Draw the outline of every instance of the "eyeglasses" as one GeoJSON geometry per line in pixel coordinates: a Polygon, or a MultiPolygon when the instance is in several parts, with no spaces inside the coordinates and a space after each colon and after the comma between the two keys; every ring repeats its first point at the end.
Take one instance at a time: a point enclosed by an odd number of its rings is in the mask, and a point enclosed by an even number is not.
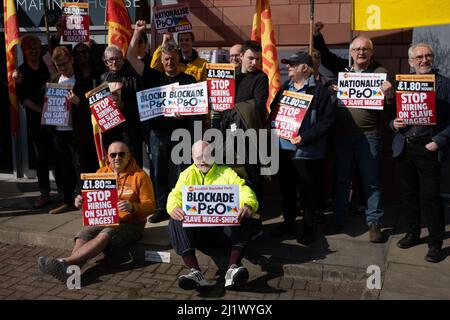
{"type": "Polygon", "coordinates": [[[111,57],[107,59],[105,59],[105,63],[110,64],[114,63],[113,62],[117,63],[121,61],[122,61],[122,57],[111,57]]]}
{"type": "Polygon", "coordinates": [[[413,59],[419,62],[423,60],[425,57],[425,60],[429,60],[433,59],[434,55],[432,54],[427,54],[423,55],[420,55],[410,59],[413,59]]]}
{"type": "Polygon", "coordinates": [[[70,62],[68,61],[65,62],[57,64],[59,63],[55,63],[56,67],[60,68],[65,66],[70,62]]]}
{"type": "Polygon", "coordinates": [[[115,159],[118,155],[119,157],[120,158],[124,158],[127,153],[128,152],[119,152],[117,153],[110,153],[109,156],[110,158],[115,159]]]}
{"type": "Polygon", "coordinates": [[[76,56],[80,55],[84,55],[89,54],[89,51],[87,50],[78,50],[80,51],[75,51],[74,54],[76,56]]]}
{"type": "Polygon", "coordinates": [[[352,48],[352,51],[355,52],[360,52],[360,51],[365,53],[366,52],[370,51],[372,49],[370,48],[352,48]]]}
{"type": "Polygon", "coordinates": [[[41,49],[41,47],[39,46],[37,47],[32,47],[24,48],[23,51],[40,51],[41,49]]]}
{"type": "Polygon", "coordinates": [[[287,64],[288,68],[294,68],[300,65],[300,63],[287,63],[286,66],[287,64]]]}

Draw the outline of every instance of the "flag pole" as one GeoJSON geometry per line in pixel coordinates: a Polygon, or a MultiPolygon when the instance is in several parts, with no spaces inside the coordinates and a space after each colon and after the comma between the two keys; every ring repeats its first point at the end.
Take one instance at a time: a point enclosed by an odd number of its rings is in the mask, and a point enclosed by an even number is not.
{"type": "MultiPolygon", "coordinates": [[[[352,0],[351,6],[350,11],[351,9],[350,16],[350,22],[349,41],[349,47],[352,42],[353,40],[353,29],[355,24],[354,21],[355,17],[354,10],[354,0],[352,0]]],[[[350,68],[352,65],[352,61],[351,54],[349,54],[348,61],[348,67],[350,68]]]]}
{"type": "Polygon", "coordinates": [[[105,41],[104,41],[106,46],[108,45],[107,36],[108,33],[107,28],[107,14],[108,0],[106,0],[105,9],[105,17],[104,21],[105,33],[105,41]]]}
{"type": "Polygon", "coordinates": [[[44,1],[44,19],[46,34],[48,46],[48,51],[50,54],[51,55],[53,51],[50,34],[49,29],[47,13],[48,12],[47,1],[44,1]]]}
{"type": "Polygon", "coordinates": [[[313,36],[314,18],[314,0],[310,0],[310,26],[309,45],[309,54],[312,55],[313,43],[313,36]]]}

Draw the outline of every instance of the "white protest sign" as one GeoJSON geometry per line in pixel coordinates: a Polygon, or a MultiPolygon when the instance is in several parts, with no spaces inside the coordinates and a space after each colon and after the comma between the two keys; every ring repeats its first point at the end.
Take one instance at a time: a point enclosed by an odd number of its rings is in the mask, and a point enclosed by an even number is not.
{"type": "Polygon", "coordinates": [[[384,95],[380,88],[382,83],[386,80],[386,73],[360,73],[348,72],[350,73],[340,72],[338,78],[338,91],[337,96],[338,102],[338,106],[342,107],[364,109],[383,110],[384,102],[384,95]]]}
{"type": "Polygon", "coordinates": [[[180,4],[166,5],[160,5],[154,7],[154,19],[155,29],[158,34],[163,34],[169,32],[173,33],[176,32],[187,32],[192,30],[192,24],[190,12],[189,7],[187,3],[178,3],[180,4]]]}
{"type": "Polygon", "coordinates": [[[45,99],[42,111],[41,123],[42,125],[63,126],[69,126],[70,110],[70,104],[67,98],[67,95],[71,89],[72,90],[73,86],[69,84],[65,84],[47,83],[45,91],[45,99]]]}
{"type": "Polygon", "coordinates": [[[239,209],[239,185],[192,185],[183,187],[182,198],[182,207],[185,214],[185,218],[183,222],[183,227],[215,226],[236,225],[240,225],[237,216],[239,209]]]}
{"type": "Polygon", "coordinates": [[[169,93],[175,90],[178,86],[179,82],[167,85],[148,89],[136,93],[137,98],[140,121],[144,121],[153,118],[164,115],[164,109],[168,102],[169,93]]]}
{"type": "Polygon", "coordinates": [[[208,114],[208,94],[207,81],[185,85],[178,86],[174,91],[169,91],[169,99],[166,107],[164,107],[164,112],[165,116],[175,116],[175,114],[182,115],[193,115],[208,114]]]}

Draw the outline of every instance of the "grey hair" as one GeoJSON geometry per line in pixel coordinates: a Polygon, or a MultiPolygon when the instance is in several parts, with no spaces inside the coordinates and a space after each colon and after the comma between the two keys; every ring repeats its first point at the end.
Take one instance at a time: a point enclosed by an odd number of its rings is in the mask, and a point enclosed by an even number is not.
{"type": "Polygon", "coordinates": [[[428,48],[431,52],[433,55],[434,53],[433,49],[429,44],[425,43],[416,43],[418,44],[413,44],[409,47],[408,52],[408,57],[409,59],[413,59],[413,52],[416,48],[420,47],[424,47],[428,48]]]}
{"type": "Polygon", "coordinates": [[[167,41],[161,48],[161,52],[166,54],[172,51],[174,51],[178,52],[178,48],[177,44],[173,41],[167,41]]]}
{"type": "Polygon", "coordinates": [[[117,53],[118,54],[122,57],[123,57],[123,54],[119,47],[115,45],[110,45],[105,49],[104,53],[104,57],[106,57],[107,52],[109,55],[117,53]]]}
{"type": "Polygon", "coordinates": [[[355,41],[360,39],[367,40],[371,49],[373,50],[374,48],[373,43],[371,39],[367,37],[360,35],[353,39],[353,40],[350,45],[350,50],[354,49],[353,48],[353,45],[355,41]]]}

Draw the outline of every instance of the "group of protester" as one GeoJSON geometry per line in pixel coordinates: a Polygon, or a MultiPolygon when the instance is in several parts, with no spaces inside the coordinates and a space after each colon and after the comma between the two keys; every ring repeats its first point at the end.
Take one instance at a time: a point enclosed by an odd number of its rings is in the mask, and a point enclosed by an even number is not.
{"type": "Polygon", "coordinates": [[[203,128],[217,128],[221,130],[270,128],[277,114],[282,92],[288,91],[312,95],[313,99],[296,137],[290,140],[279,138],[279,178],[284,222],[270,234],[275,237],[296,233],[296,217],[300,213],[297,197],[304,215],[297,241],[308,246],[314,239],[314,222],[317,210],[324,199],[323,175],[327,144],[333,145],[335,166],[333,222],[328,233],[342,232],[345,215],[348,210],[354,166],[358,169],[366,207],[366,221],[371,242],[378,243],[385,241],[381,229],[383,213],[380,185],[379,158],[382,127],[389,125],[395,133],[393,144],[393,157],[398,158],[401,177],[403,211],[409,220],[408,232],[398,243],[399,248],[410,248],[420,242],[420,217],[425,216],[430,235],[426,261],[438,262],[443,259],[442,246],[445,226],[443,206],[440,197],[440,164],[446,154],[450,133],[450,80],[440,75],[433,67],[433,50],[427,43],[413,44],[408,51],[409,62],[414,74],[436,74],[436,102],[437,124],[433,126],[408,125],[394,116],[389,124],[382,123],[382,113],[395,110],[394,88],[389,80],[384,81],[380,87],[385,97],[385,111],[336,107],[336,86],[333,81],[317,72],[321,64],[336,74],[342,71],[361,73],[389,73],[374,60],[374,45],[368,37],[358,35],[349,46],[352,63],[333,54],[327,47],[321,32],[324,24],[316,23],[313,55],[301,50],[280,62],[287,65],[289,79],[284,83],[271,103],[269,113],[266,107],[269,94],[268,78],[261,69],[262,48],[258,43],[249,40],[230,48],[230,62],[236,66],[235,108],[202,116],[159,117],[140,122],[135,92],[173,83],[188,84],[206,80],[206,62],[193,47],[195,39],[192,32],[177,34],[177,44],[170,34],[165,34],[162,43],[151,56],[146,51],[145,21],[138,20],[125,58],[119,48],[113,45],[107,47],[102,57],[107,70],[102,74],[93,63],[89,46],[79,43],[71,50],[61,45],[42,58],[40,40],[33,36],[25,36],[22,42],[24,63],[15,74],[19,97],[26,110],[29,135],[37,160],[37,171],[41,195],[33,205],[37,208],[45,207],[50,201],[49,169],[53,149],[55,159],[53,167],[62,205],[49,212],[55,214],[80,208],[84,199],[79,194],[80,172],[117,172],[120,185],[125,186],[119,197],[120,226],[110,227],[87,227],[75,237],[76,241],[71,256],[57,259],[43,257],[39,258],[39,269],[63,281],[67,278],[66,267],[72,264],[82,266],[86,261],[103,251],[109,252],[129,246],[141,237],[147,220],[152,223],[169,219],[169,231],[174,249],[183,259],[190,272],[179,278],[180,288],[191,289],[207,285],[194,254],[198,243],[211,241],[208,232],[217,232],[212,228],[184,228],[181,222],[184,218],[181,196],[183,186],[201,184],[238,184],[240,196],[239,226],[221,228],[231,242],[229,269],[225,277],[227,287],[245,283],[249,273],[241,264],[246,244],[262,233],[260,216],[264,214],[264,199],[263,178],[260,173],[261,164],[247,164],[234,170],[228,166],[215,164],[204,155],[209,141],[192,141],[192,165],[175,165],[170,158],[175,142],[170,139],[174,129],[183,128],[192,132],[196,121],[200,121],[203,128]],[[120,82],[121,90],[113,96],[126,121],[103,134],[103,142],[107,151],[106,167],[99,169],[93,138],[90,109],[84,94],[103,82],[120,82]],[[67,127],[41,126],[41,112],[44,101],[44,86],[48,82],[73,84],[67,98],[70,103],[71,119],[67,127]],[[150,178],[143,171],[143,144],[145,144],[150,165],[150,178]]]}

